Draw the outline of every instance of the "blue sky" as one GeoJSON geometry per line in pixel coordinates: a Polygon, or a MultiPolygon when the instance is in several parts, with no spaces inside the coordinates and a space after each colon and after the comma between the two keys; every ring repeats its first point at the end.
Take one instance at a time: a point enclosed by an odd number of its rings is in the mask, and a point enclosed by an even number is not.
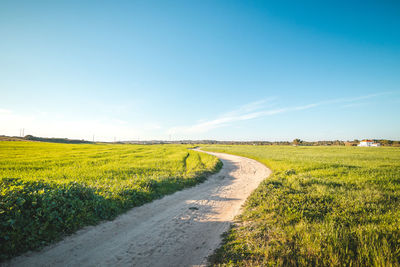
{"type": "Polygon", "coordinates": [[[400,139],[400,5],[395,1],[7,1],[1,0],[0,7],[0,134],[19,135],[21,127],[26,133],[40,136],[91,139],[94,133],[96,140],[178,139],[259,140],[316,140],[376,138],[400,139]]]}

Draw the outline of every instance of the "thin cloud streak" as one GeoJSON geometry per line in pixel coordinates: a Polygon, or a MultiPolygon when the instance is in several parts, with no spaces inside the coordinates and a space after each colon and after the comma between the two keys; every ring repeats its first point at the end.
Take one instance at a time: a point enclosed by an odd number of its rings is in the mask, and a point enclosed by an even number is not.
{"type": "Polygon", "coordinates": [[[193,134],[204,133],[214,129],[227,126],[234,122],[249,120],[264,117],[295,111],[307,110],[321,106],[343,103],[353,104],[354,102],[384,95],[390,94],[393,92],[384,92],[380,93],[351,98],[345,98],[335,99],[313,103],[301,106],[297,106],[274,109],[255,111],[265,107],[265,104],[269,101],[264,100],[248,103],[235,110],[223,114],[217,118],[212,120],[199,122],[193,125],[173,127],[168,130],[168,134],[193,134]]]}
{"type": "Polygon", "coordinates": [[[168,130],[168,134],[187,133],[191,134],[196,133],[203,133],[216,128],[222,127],[228,125],[233,122],[247,120],[256,118],[267,115],[281,112],[281,109],[264,111],[260,111],[252,112],[265,106],[265,103],[271,101],[266,99],[260,101],[252,102],[242,106],[237,109],[223,114],[219,117],[215,119],[207,121],[203,121],[195,124],[191,126],[183,126],[173,127],[168,130]]]}

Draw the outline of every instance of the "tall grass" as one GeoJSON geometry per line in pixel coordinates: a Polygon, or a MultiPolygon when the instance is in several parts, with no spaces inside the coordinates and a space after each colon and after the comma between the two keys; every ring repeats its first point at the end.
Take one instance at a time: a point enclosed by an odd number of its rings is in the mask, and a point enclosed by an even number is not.
{"type": "Polygon", "coordinates": [[[273,175],[262,183],[246,202],[243,214],[239,217],[236,225],[226,234],[223,246],[212,256],[212,264],[234,266],[398,266],[400,262],[400,148],[318,147],[256,146],[204,146],[206,150],[218,151],[250,157],[263,163],[274,171],[273,175]]]}
{"type": "Polygon", "coordinates": [[[86,225],[93,224],[105,219],[111,219],[125,210],[203,181],[206,173],[216,171],[221,165],[218,159],[206,154],[188,150],[187,146],[169,145],[161,145],[147,146],[143,145],[65,144],[25,142],[0,142],[0,259],[5,259],[30,249],[38,248],[86,225]]]}

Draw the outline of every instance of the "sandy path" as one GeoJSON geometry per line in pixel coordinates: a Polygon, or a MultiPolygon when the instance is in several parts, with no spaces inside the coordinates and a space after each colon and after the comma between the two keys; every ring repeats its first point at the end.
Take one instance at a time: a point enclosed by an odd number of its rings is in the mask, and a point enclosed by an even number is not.
{"type": "Polygon", "coordinates": [[[219,153],[209,153],[220,158],[224,165],[220,172],[209,177],[207,181],[201,184],[133,209],[111,221],[95,226],[87,227],[57,243],[46,248],[39,252],[30,252],[16,258],[4,265],[9,266],[184,266],[203,265],[207,263],[207,257],[217,248],[221,241],[220,235],[228,229],[235,215],[239,213],[241,206],[249,195],[270,172],[265,166],[258,162],[250,159],[237,156],[219,153]]]}

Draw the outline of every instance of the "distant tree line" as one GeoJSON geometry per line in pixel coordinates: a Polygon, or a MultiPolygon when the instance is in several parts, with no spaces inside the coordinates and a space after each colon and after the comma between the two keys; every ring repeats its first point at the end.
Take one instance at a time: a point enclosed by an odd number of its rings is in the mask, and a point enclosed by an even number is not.
{"type": "MultiPolygon", "coordinates": [[[[294,139],[293,144],[309,146],[328,146],[332,145],[339,146],[357,146],[360,142],[360,140],[356,139],[352,141],[344,141],[340,140],[328,141],[318,141],[310,142],[299,140],[301,141],[299,142],[294,140],[298,140],[300,139],[294,139]]],[[[383,139],[372,139],[373,142],[381,144],[381,146],[400,146],[400,141],[389,140],[383,139]]]]}
{"type": "MultiPolygon", "coordinates": [[[[305,146],[355,146],[359,144],[360,140],[356,139],[352,141],[333,140],[321,141],[305,141],[297,138],[292,141],[228,141],[206,140],[187,140],[169,141],[159,140],[137,141],[104,142],[104,143],[125,144],[147,144],[145,145],[154,144],[212,144],[235,145],[282,145],[305,146]]],[[[52,138],[38,137],[30,135],[26,135],[25,137],[17,137],[1,136],[0,134],[0,141],[11,141],[24,140],[45,142],[64,143],[74,144],[89,143],[94,143],[94,142],[83,140],[79,140],[64,138],[52,138]]],[[[374,142],[379,143],[383,146],[393,146],[400,147],[400,141],[389,140],[385,139],[372,139],[374,142]]]]}
{"type": "MultiPolygon", "coordinates": [[[[318,141],[306,141],[299,139],[295,139],[292,142],[288,141],[228,141],[206,140],[190,140],[168,141],[157,140],[141,141],[128,141],[120,142],[118,143],[141,144],[212,144],[235,145],[282,145],[305,146],[357,146],[360,142],[359,140],[347,141],[338,140],[318,141]]],[[[387,140],[383,139],[377,139],[373,142],[379,143],[383,146],[400,146],[400,141],[387,140]]]]}
{"type": "Polygon", "coordinates": [[[83,140],[79,140],[64,138],[50,138],[38,137],[31,135],[27,135],[22,139],[33,141],[47,142],[58,143],[76,144],[87,143],[94,143],[92,142],[83,140]]]}
{"type": "MultiPolygon", "coordinates": [[[[312,146],[357,146],[360,142],[360,140],[356,139],[352,141],[332,140],[334,141],[313,141],[309,142],[298,139],[294,139],[292,143],[293,145],[312,146]]],[[[396,141],[383,139],[372,139],[373,142],[381,144],[381,146],[400,146],[400,141],[396,141]]]]}

